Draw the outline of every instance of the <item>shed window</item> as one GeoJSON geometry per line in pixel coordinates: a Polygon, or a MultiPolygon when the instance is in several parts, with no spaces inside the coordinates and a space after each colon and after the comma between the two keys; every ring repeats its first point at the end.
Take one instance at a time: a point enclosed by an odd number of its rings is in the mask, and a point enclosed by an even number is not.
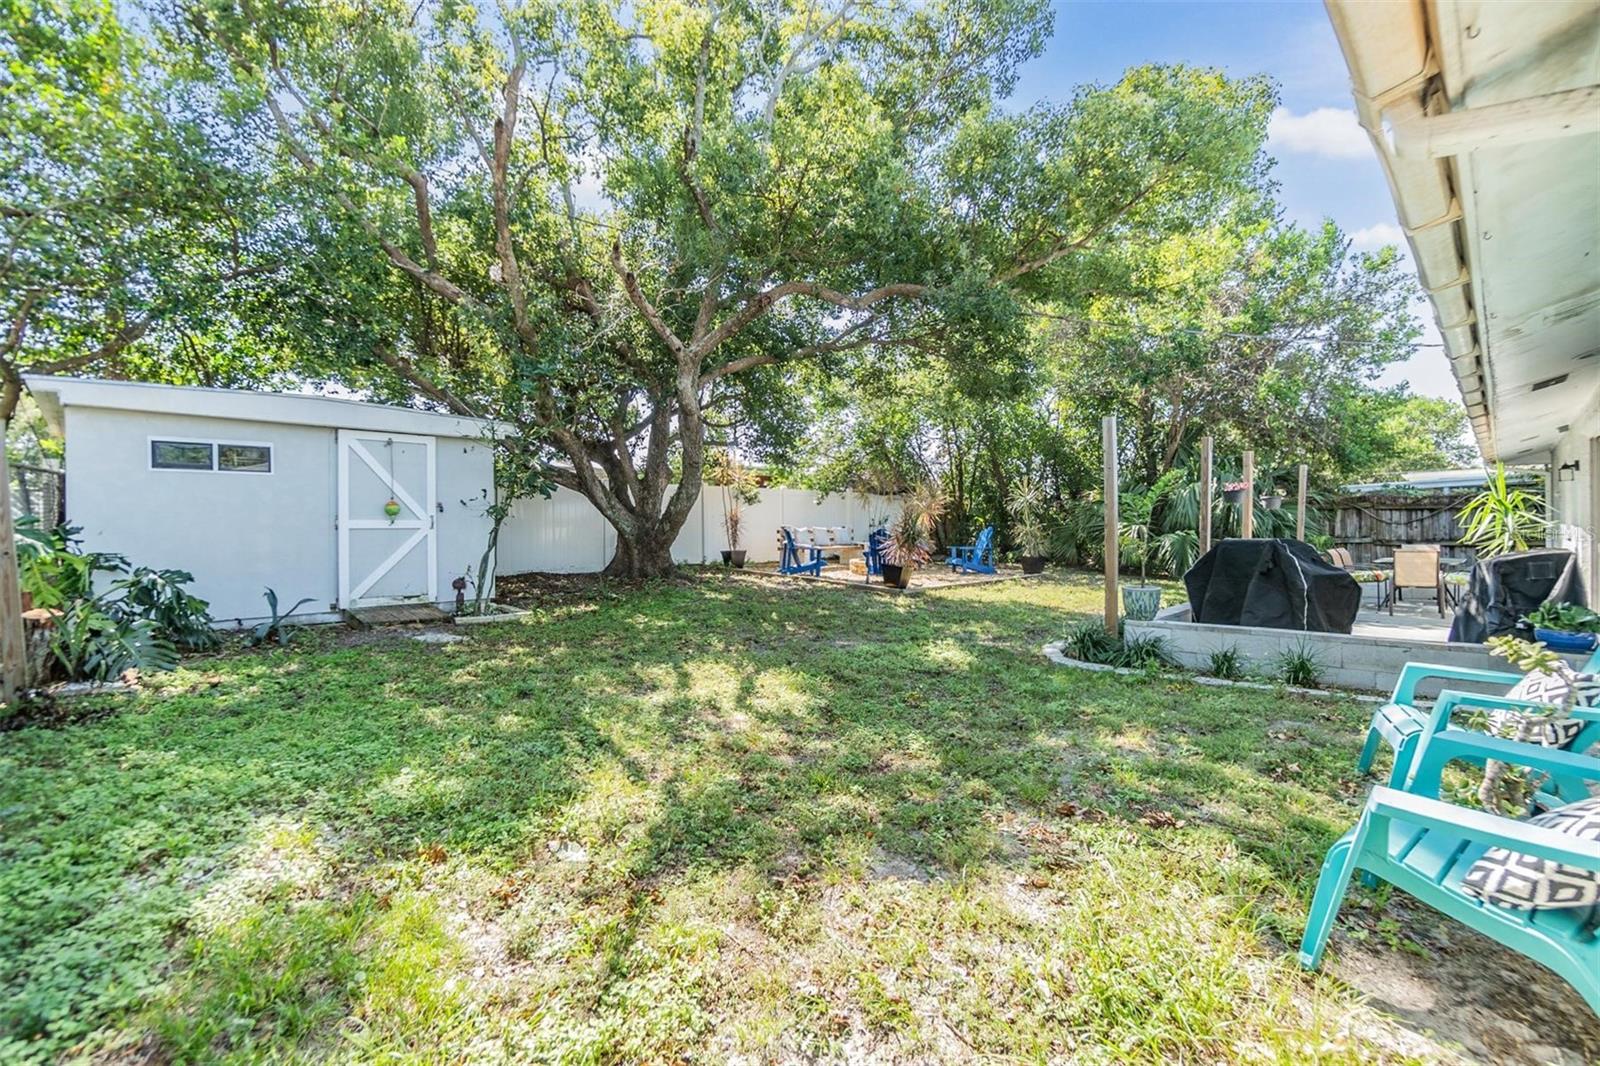
{"type": "Polygon", "coordinates": [[[264,473],[272,472],[272,445],[256,443],[159,440],[152,439],[150,456],[152,469],[202,471],[264,473]]]}
{"type": "Polygon", "coordinates": [[[217,449],[217,464],[218,470],[271,473],[271,447],[266,445],[242,444],[218,444],[217,449]]]}
{"type": "Polygon", "coordinates": [[[194,470],[214,470],[212,444],[204,443],[156,440],[151,442],[151,465],[157,469],[194,470]]]}

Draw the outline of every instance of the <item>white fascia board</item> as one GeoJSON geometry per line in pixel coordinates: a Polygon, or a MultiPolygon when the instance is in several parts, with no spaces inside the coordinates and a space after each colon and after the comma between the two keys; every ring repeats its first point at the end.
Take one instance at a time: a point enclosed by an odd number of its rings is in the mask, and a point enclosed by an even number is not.
{"type": "Polygon", "coordinates": [[[510,436],[514,430],[509,424],[368,402],[322,396],[176,386],[86,378],[27,376],[25,380],[56,432],[62,431],[60,411],[69,406],[284,424],[483,440],[493,432],[510,436]]]}

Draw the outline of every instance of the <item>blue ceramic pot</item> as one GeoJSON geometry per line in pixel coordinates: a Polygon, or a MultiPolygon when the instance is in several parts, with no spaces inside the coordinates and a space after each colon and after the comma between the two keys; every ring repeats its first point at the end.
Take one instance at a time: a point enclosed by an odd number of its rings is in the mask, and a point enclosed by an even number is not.
{"type": "Polygon", "coordinates": [[[1584,653],[1593,651],[1596,645],[1597,635],[1592,633],[1576,633],[1536,627],[1534,631],[1535,639],[1543,643],[1550,651],[1584,653]]]}

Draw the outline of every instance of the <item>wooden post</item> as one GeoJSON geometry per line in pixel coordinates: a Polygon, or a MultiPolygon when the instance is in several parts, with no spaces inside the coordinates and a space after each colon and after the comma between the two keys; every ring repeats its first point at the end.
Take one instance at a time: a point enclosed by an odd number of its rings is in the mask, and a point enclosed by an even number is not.
{"type": "Polygon", "coordinates": [[[1254,486],[1254,450],[1246,450],[1243,454],[1243,471],[1244,493],[1241,518],[1241,537],[1250,539],[1253,534],[1254,486]]]}
{"type": "Polygon", "coordinates": [[[1213,475],[1213,438],[1209,435],[1202,437],[1200,465],[1200,504],[1198,517],[1199,527],[1199,551],[1202,556],[1209,551],[1212,545],[1213,475]]]}
{"type": "Polygon", "coordinates": [[[1304,541],[1305,537],[1307,506],[1308,482],[1308,465],[1303,463],[1298,465],[1298,484],[1296,530],[1296,539],[1304,541]]]}
{"type": "Polygon", "coordinates": [[[0,702],[14,707],[25,686],[26,638],[22,616],[20,586],[11,507],[10,474],[4,451],[6,420],[0,420],[0,702]]]}
{"type": "Polygon", "coordinates": [[[1119,629],[1119,598],[1118,594],[1119,540],[1117,429],[1116,415],[1103,417],[1102,430],[1104,469],[1104,546],[1105,598],[1104,621],[1108,633],[1115,636],[1119,629]]]}

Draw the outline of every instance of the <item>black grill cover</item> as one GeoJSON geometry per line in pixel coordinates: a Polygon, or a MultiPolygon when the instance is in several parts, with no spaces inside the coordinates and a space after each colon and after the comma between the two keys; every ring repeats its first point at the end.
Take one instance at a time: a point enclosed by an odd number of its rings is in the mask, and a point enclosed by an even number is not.
{"type": "Polygon", "coordinates": [[[1361,602],[1361,587],[1344,569],[1327,564],[1310,544],[1294,539],[1227,539],[1217,544],[1184,575],[1194,622],[1243,625],[1318,632],[1350,633],[1361,602]]]}
{"type": "MultiPolygon", "coordinates": [[[[1520,619],[1547,601],[1586,604],[1584,583],[1574,553],[1565,549],[1540,549],[1503,555],[1480,561],[1472,572],[1466,594],[1456,612],[1449,636],[1450,641],[1481,643],[1491,637],[1513,633],[1519,629],[1520,619]]],[[[1532,640],[1531,630],[1518,634],[1532,640]]]]}

